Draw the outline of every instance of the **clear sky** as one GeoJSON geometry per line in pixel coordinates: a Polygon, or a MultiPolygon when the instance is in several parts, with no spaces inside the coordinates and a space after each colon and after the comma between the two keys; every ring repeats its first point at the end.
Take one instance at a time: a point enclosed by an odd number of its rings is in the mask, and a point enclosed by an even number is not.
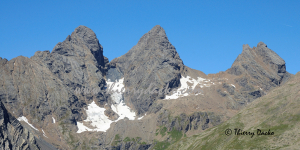
{"type": "Polygon", "coordinates": [[[29,57],[33,56],[36,51],[41,50],[52,50],[57,43],[64,41],[66,37],[72,33],[77,26],[84,25],[92,29],[96,34],[100,42],[104,49],[104,55],[111,60],[124,54],[136,44],[141,36],[147,32],[156,25],[160,25],[164,28],[171,43],[174,45],[185,65],[195,69],[200,70],[207,74],[227,70],[242,51],[242,44],[248,44],[252,47],[257,45],[261,40],[286,61],[287,69],[290,73],[294,74],[300,71],[300,50],[298,46],[300,42],[300,0],[277,1],[247,0],[226,1],[222,0],[218,1],[213,0],[199,1],[188,1],[132,0],[112,1],[88,0],[83,1],[75,0],[16,1],[10,0],[1,0],[0,5],[0,57],[10,59],[21,55],[29,57]]]}

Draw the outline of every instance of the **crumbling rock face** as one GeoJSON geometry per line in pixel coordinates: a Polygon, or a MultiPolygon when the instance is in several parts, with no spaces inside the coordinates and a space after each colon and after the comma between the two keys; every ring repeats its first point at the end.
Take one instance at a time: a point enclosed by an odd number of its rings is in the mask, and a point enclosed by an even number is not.
{"type": "Polygon", "coordinates": [[[98,40],[94,32],[90,29],[84,26],[78,26],[72,34],[67,37],[65,41],[56,45],[50,54],[49,51],[40,52],[39,50],[31,59],[41,64],[49,69],[62,83],[65,87],[67,91],[68,98],[68,107],[65,109],[71,108],[75,120],[81,120],[85,119],[85,115],[82,113],[82,109],[86,104],[90,103],[94,100],[98,105],[103,106],[107,103],[108,95],[104,91],[105,81],[104,77],[106,69],[105,66],[107,62],[108,64],[108,59],[103,56],[103,49],[98,40]],[[87,89],[91,90],[100,89],[95,93],[86,93],[82,92],[78,94],[74,92],[77,89],[87,89]]]}
{"type": "MultiPolygon", "coordinates": [[[[169,132],[174,129],[185,132],[196,130],[204,130],[212,126],[220,124],[223,120],[213,112],[194,112],[190,115],[183,113],[178,116],[174,116],[163,107],[163,103],[157,103],[156,99],[164,98],[166,90],[171,90],[180,86],[181,75],[195,78],[206,75],[185,67],[175,48],[169,41],[163,28],[157,25],[143,36],[135,46],[124,55],[114,59],[109,63],[108,59],[103,56],[103,49],[93,31],[85,26],[80,26],[62,42],[58,43],[52,51],[38,51],[30,58],[20,56],[9,61],[0,57],[0,146],[7,149],[47,149],[47,143],[36,138],[13,117],[27,116],[35,127],[46,129],[49,125],[58,130],[59,140],[70,148],[86,149],[94,146],[109,149],[150,149],[155,143],[148,144],[120,139],[112,145],[104,145],[108,143],[114,143],[110,137],[114,134],[120,133],[130,135],[136,131],[147,131],[147,141],[152,142],[150,137],[156,127],[165,126],[169,132]],[[123,95],[125,104],[134,109],[138,117],[145,116],[145,113],[158,116],[144,121],[139,119],[129,123],[127,118],[112,125],[110,131],[103,133],[92,132],[77,133],[77,122],[87,119],[85,108],[93,101],[98,105],[105,108],[104,114],[111,120],[117,120],[120,116],[110,108],[114,102],[105,91],[106,79],[114,82],[123,78],[126,91],[123,95]],[[86,93],[80,90],[78,94],[75,89],[86,89],[98,92],[86,93]],[[151,129],[142,129],[151,122],[151,129]],[[129,130],[129,126],[134,130],[129,130]]],[[[251,48],[247,45],[243,45],[243,51],[235,61],[230,69],[217,75],[219,77],[230,77],[230,80],[221,80],[205,89],[209,93],[204,98],[209,96],[210,92],[225,100],[227,109],[238,110],[249,102],[262,96],[272,88],[285,83],[291,76],[286,70],[285,61],[263,43],[259,42],[257,47],[251,48]]]]}
{"type": "Polygon", "coordinates": [[[27,128],[23,127],[19,121],[8,112],[0,100],[0,149],[10,150],[29,149],[53,150],[56,149],[51,145],[44,141],[35,137],[27,128]]]}
{"type": "MultiPolygon", "coordinates": [[[[243,45],[243,52],[237,58],[230,69],[229,68],[228,73],[233,74],[237,76],[246,75],[250,76],[253,80],[257,85],[261,85],[263,89],[269,90],[272,87],[278,86],[280,84],[284,83],[290,76],[290,75],[286,70],[285,61],[273,51],[271,49],[267,48],[267,45],[262,42],[261,42],[259,43],[258,43],[257,47],[250,48],[249,45],[243,45]]],[[[247,84],[239,82],[238,82],[241,86],[245,86],[247,84]]]]}
{"type": "Polygon", "coordinates": [[[104,113],[105,113],[105,115],[109,117],[110,120],[114,121],[118,119],[119,117],[119,115],[112,110],[110,109],[106,109],[104,113]]]}
{"type": "MultiPolygon", "coordinates": [[[[125,88],[132,91],[140,89],[145,90],[149,88],[150,84],[152,84],[151,91],[155,91],[163,90],[169,87],[170,89],[178,87],[180,83],[181,73],[184,67],[183,63],[175,49],[175,48],[169,41],[163,28],[157,25],[147,33],[143,35],[137,44],[130,50],[124,55],[115,59],[110,62],[110,67],[118,69],[120,73],[124,75],[124,79],[125,88]]],[[[165,96],[162,94],[160,95],[156,93],[153,94],[136,92],[136,93],[125,94],[125,101],[129,103],[136,109],[138,114],[141,114],[147,112],[149,108],[157,98],[162,98],[165,96]]]]}
{"type": "Polygon", "coordinates": [[[124,142],[120,141],[122,142],[120,143],[116,146],[111,146],[106,148],[106,150],[146,150],[151,149],[151,146],[153,145],[149,144],[139,144],[138,141],[134,142],[130,141],[132,142],[124,142]]]}
{"type": "Polygon", "coordinates": [[[183,131],[184,133],[190,130],[197,130],[199,129],[204,130],[208,128],[210,123],[213,126],[215,126],[221,123],[221,117],[214,114],[215,113],[207,112],[196,112],[191,115],[187,115],[183,113],[181,115],[177,116],[172,116],[172,114],[168,111],[166,110],[158,116],[157,122],[157,126],[164,126],[166,127],[168,131],[170,131],[174,129],[179,131],[183,131]]]}
{"type": "Polygon", "coordinates": [[[14,117],[29,116],[31,123],[38,128],[46,128],[53,116],[59,124],[64,126],[63,128],[59,127],[61,133],[69,133],[62,130],[69,130],[75,133],[78,129],[77,122],[86,119],[85,107],[94,100],[99,105],[103,107],[109,100],[109,95],[105,93],[104,88],[106,83],[104,78],[107,68],[108,59],[103,56],[103,49],[98,40],[94,32],[90,29],[84,26],[79,26],[71,35],[67,37],[65,41],[56,45],[51,53],[48,51],[38,51],[30,59],[26,57],[20,56],[9,61],[5,59],[0,58],[0,101],[2,101],[7,109],[11,110],[14,117]],[[86,93],[82,92],[78,93],[74,92],[77,88],[82,89],[87,89],[92,90],[97,89],[95,93],[86,93]]]}
{"type": "Polygon", "coordinates": [[[248,103],[254,99],[255,99],[264,95],[264,91],[268,91],[272,88],[283,84],[290,78],[291,74],[286,71],[285,61],[273,51],[267,47],[267,45],[260,41],[256,47],[250,48],[249,45],[243,45],[243,52],[237,58],[230,69],[227,70],[228,73],[237,76],[235,82],[242,87],[240,95],[241,94],[248,103]]]}
{"type": "MultiPolygon", "coordinates": [[[[42,127],[45,119],[51,115],[55,115],[59,119],[63,117],[68,111],[72,111],[68,107],[68,101],[69,99],[67,90],[61,81],[46,68],[40,65],[26,57],[20,56],[9,61],[4,65],[0,67],[0,99],[4,104],[7,109],[11,110],[13,114],[17,117],[30,115],[32,119],[31,121],[34,125],[38,127],[42,127]]],[[[71,122],[72,118],[66,117],[65,122],[71,122]]]]}

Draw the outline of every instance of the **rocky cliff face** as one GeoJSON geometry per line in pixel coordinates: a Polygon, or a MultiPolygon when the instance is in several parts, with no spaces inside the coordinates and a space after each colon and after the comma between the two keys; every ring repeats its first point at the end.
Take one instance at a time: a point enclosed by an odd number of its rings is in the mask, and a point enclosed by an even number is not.
{"type": "Polygon", "coordinates": [[[103,55],[103,50],[94,32],[90,29],[84,26],[79,26],[71,35],[67,37],[65,41],[56,45],[51,53],[48,51],[41,52],[41,51],[36,52],[35,55],[30,58],[20,56],[9,61],[5,59],[1,59],[0,74],[0,99],[4,104],[7,109],[11,110],[14,116],[19,117],[24,116],[28,118],[33,125],[39,129],[45,129],[54,122],[59,122],[57,135],[64,134],[61,136],[67,139],[71,137],[66,132],[66,130],[74,132],[78,131],[77,122],[86,119],[86,113],[83,109],[94,100],[99,105],[103,107],[109,100],[108,96],[103,90],[106,83],[104,78],[106,70],[105,65],[109,61],[103,55]],[[76,88],[93,90],[94,88],[98,92],[91,92],[85,93],[83,92],[75,93],[76,88]]]}
{"type": "MultiPolygon", "coordinates": [[[[154,85],[149,90],[154,91],[165,90],[168,86],[170,89],[178,87],[180,83],[181,73],[183,71],[184,67],[183,63],[178,54],[175,48],[169,41],[163,28],[158,25],[149,31],[149,32],[142,36],[138,43],[130,50],[124,55],[115,59],[110,62],[110,68],[116,68],[124,75],[125,81],[124,79],[125,88],[131,91],[138,90],[145,90],[149,88],[150,84],[154,85]]],[[[125,94],[125,99],[129,103],[136,109],[138,114],[142,114],[147,112],[157,98],[163,98],[165,94],[151,94],[138,92],[136,93],[125,94]]]]}
{"type": "Polygon", "coordinates": [[[227,70],[228,73],[236,76],[235,83],[241,86],[242,95],[246,98],[248,102],[254,99],[266,94],[269,90],[275,87],[283,84],[289,79],[291,75],[286,70],[285,61],[273,51],[267,47],[267,45],[260,41],[256,47],[250,48],[249,45],[243,45],[243,49],[242,54],[239,55],[233,64],[231,68],[227,70]]]}
{"type": "Polygon", "coordinates": [[[70,110],[67,106],[68,96],[67,89],[60,80],[51,73],[48,69],[33,61],[25,57],[21,56],[6,62],[6,64],[1,66],[0,98],[8,110],[11,110],[13,114],[17,117],[26,116],[30,116],[32,119],[32,123],[37,126],[42,127],[44,123],[44,121],[52,119],[52,116],[59,120],[61,118],[65,115],[59,111],[64,110],[70,110]]]}
{"type": "Polygon", "coordinates": [[[202,149],[298,149],[300,142],[299,130],[300,126],[300,108],[299,104],[300,90],[300,71],[297,74],[293,76],[284,84],[279,87],[273,89],[266,95],[254,101],[244,109],[224,123],[213,129],[207,130],[203,133],[186,138],[168,147],[169,150],[184,149],[191,149],[195,150],[202,149]],[[254,134],[252,135],[241,135],[239,136],[235,134],[235,128],[243,131],[240,131],[254,134]],[[232,129],[232,135],[225,134],[226,129],[232,129]],[[274,135],[267,134],[273,132],[274,135]],[[259,128],[262,132],[258,132],[259,128]],[[261,133],[265,133],[265,136],[261,133]]]}
{"type": "Polygon", "coordinates": [[[273,51],[267,47],[267,45],[262,42],[261,42],[259,43],[258,43],[257,47],[250,48],[249,45],[243,45],[243,50],[242,54],[240,54],[231,67],[228,72],[237,76],[244,75],[242,74],[247,74],[251,76],[253,78],[259,80],[259,82],[269,82],[269,85],[266,85],[262,88],[269,89],[270,89],[270,86],[276,87],[275,86],[280,84],[286,82],[290,75],[286,70],[286,68],[285,61],[273,51]],[[264,78],[264,77],[268,80],[263,80],[264,78]]]}
{"type": "Polygon", "coordinates": [[[61,149],[87,149],[93,147],[99,149],[158,149],[177,142],[183,136],[190,136],[217,125],[231,117],[250,102],[266,94],[273,88],[284,84],[291,76],[286,70],[285,61],[261,42],[256,47],[251,48],[247,45],[243,45],[243,51],[234,62],[231,68],[225,72],[207,75],[202,72],[184,66],[175,48],[169,41],[163,28],[157,25],[141,38],[135,46],[124,55],[114,59],[109,63],[107,58],[103,56],[103,49],[93,31],[85,26],[79,26],[71,35],[67,36],[66,40],[56,45],[52,51],[38,51],[30,58],[21,56],[8,61],[0,57],[0,103],[2,111],[2,140],[0,144],[10,146],[20,142],[8,135],[16,135],[23,138],[26,143],[21,145],[35,147],[41,142],[37,137],[41,138],[61,149]],[[126,91],[122,93],[110,93],[106,91],[108,85],[115,85],[114,89],[122,89],[123,85],[126,91]],[[22,117],[27,118],[28,122],[22,127],[13,116],[17,118],[22,117]],[[180,92],[200,88],[199,94],[183,93],[180,92]],[[168,94],[172,90],[177,92],[168,94]]]}
{"type": "Polygon", "coordinates": [[[17,116],[30,114],[34,121],[34,122],[39,124],[46,119],[48,115],[52,116],[58,120],[62,120],[66,123],[76,124],[76,120],[81,120],[85,118],[82,108],[93,100],[101,105],[106,104],[107,96],[101,90],[93,96],[92,93],[77,95],[73,92],[78,88],[97,89],[103,89],[105,82],[103,75],[105,68],[103,53],[102,48],[93,32],[85,26],[79,26],[65,41],[56,45],[52,52],[46,51],[42,52],[38,51],[31,59],[24,57],[20,57],[13,59],[2,66],[1,74],[2,78],[0,93],[1,100],[7,105],[10,110],[14,110],[17,116]]]}
{"type": "Polygon", "coordinates": [[[54,147],[43,140],[36,138],[28,129],[23,127],[21,123],[7,111],[1,101],[0,103],[0,149],[10,150],[27,149],[33,149],[48,150],[52,150],[56,149],[54,147]]]}

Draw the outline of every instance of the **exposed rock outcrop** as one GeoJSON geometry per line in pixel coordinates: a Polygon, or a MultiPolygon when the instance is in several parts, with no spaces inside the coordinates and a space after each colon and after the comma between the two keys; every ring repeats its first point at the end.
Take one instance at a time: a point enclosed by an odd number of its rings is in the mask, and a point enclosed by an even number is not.
{"type": "MultiPolygon", "coordinates": [[[[184,67],[183,63],[178,54],[175,48],[169,41],[163,28],[158,25],[149,31],[149,32],[142,36],[138,43],[130,50],[124,55],[115,59],[110,62],[110,68],[116,68],[123,74],[125,79],[124,83],[126,89],[131,91],[138,90],[142,90],[144,91],[149,88],[150,84],[152,84],[151,91],[157,90],[155,91],[163,90],[169,87],[170,89],[178,87],[180,83],[181,71],[183,71],[184,67]]],[[[125,101],[132,104],[132,106],[136,109],[138,114],[146,113],[157,97],[163,98],[164,95],[144,93],[137,92],[135,93],[125,94],[125,101]]]]}
{"type": "Polygon", "coordinates": [[[94,32],[90,29],[84,26],[78,26],[72,34],[67,37],[65,41],[56,45],[51,53],[47,52],[36,52],[34,56],[31,59],[46,66],[62,83],[65,87],[67,91],[68,107],[67,109],[71,109],[74,120],[81,120],[85,119],[84,112],[83,114],[82,109],[87,103],[91,103],[93,99],[97,103],[102,106],[107,102],[108,97],[103,90],[105,85],[105,81],[104,77],[106,68],[104,67],[108,60],[103,55],[103,49],[98,40],[94,32]],[[90,90],[99,89],[97,93],[84,93],[76,94],[74,91],[77,89],[88,89],[90,90]]]}
{"type": "Polygon", "coordinates": [[[181,115],[177,116],[172,116],[172,114],[166,110],[158,116],[157,122],[157,126],[165,126],[167,129],[167,131],[175,130],[182,131],[184,133],[190,130],[197,130],[199,129],[204,130],[208,128],[209,126],[210,123],[212,125],[210,126],[215,126],[221,123],[221,117],[214,114],[215,113],[209,112],[197,112],[190,115],[187,115],[183,113],[181,115]]]}
{"type": "Polygon", "coordinates": [[[42,145],[49,146],[45,141],[36,138],[25,124],[21,125],[14,117],[26,116],[31,124],[40,130],[45,129],[49,138],[40,137],[51,142],[61,149],[87,149],[92,147],[100,149],[152,149],[161,140],[167,142],[176,142],[183,136],[189,136],[213,126],[217,125],[231,117],[235,113],[250,102],[264,95],[273,88],[284,84],[292,76],[286,70],[285,61],[263,43],[258,43],[257,47],[251,48],[247,45],[243,45],[243,52],[237,58],[230,69],[225,72],[207,75],[202,72],[184,66],[175,48],[169,41],[163,28],[157,25],[141,37],[138,43],[124,55],[114,59],[109,63],[108,59],[103,56],[103,49],[93,31],[85,26],[80,26],[62,42],[58,43],[52,51],[38,51],[30,58],[20,56],[9,61],[0,57],[0,147],[14,149],[24,148],[37,149],[44,149],[42,145]],[[165,98],[165,93],[177,88],[177,92],[199,88],[199,93],[188,94],[169,95],[168,102],[165,98]],[[106,92],[106,85],[116,85],[115,89],[122,88],[124,84],[126,90],[123,94],[106,92]],[[87,114],[96,122],[99,128],[106,126],[107,130],[86,130],[96,128],[88,119],[87,114]],[[126,113],[133,114],[131,118],[117,119],[126,113]],[[160,136],[158,133],[166,132],[169,137],[160,136]],[[127,107],[117,107],[116,103],[121,105],[127,107]],[[129,112],[131,107],[136,112],[129,112]],[[93,106],[86,107],[94,101],[93,106]],[[106,120],[98,116],[105,116],[106,120]],[[77,132],[81,125],[82,130],[77,132]],[[84,88],[91,92],[85,92],[84,88]]]}
{"type": "Polygon", "coordinates": [[[21,123],[7,111],[5,107],[0,100],[0,149],[10,150],[29,149],[52,150],[56,149],[51,145],[44,141],[44,140],[36,138],[27,128],[23,127],[21,123]]]}
{"type": "Polygon", "coordinates": [[[0,58],[0,99],[4,104],[6,108],[12,111],[15,117],[25,116],[29,116],[31,122],[35,127],[46,129],[54,117],[60,124],[58,128],[61,132],[56,134],[65,134],[63,137],[67,139],[71,138],[67,131],[71,131],[75,133],[77,130],[77,122],[86,119],[85,107],[94,100],[99,105],[103,107],[109,99],[109,95],[104,92],[106,67],[108,59],[103,56],[103,49],[98,40],[94,32],[90,29],[84,26],[79,26],[71,35],[67,37],[65,41],[56,45],[51,53],[48,51],[38,51],[30,59],[26,57],[20,56],[9,61],[5,59],[0,58]],[[93,90],[96,89],[97,93],[75,93],[76,88],[93,90]]]}
{"type": "MultiPolygon", "coordinates": [[[[262,89],[268,90],[272,87],[274,87],[286,82],[290,75],[286,70],[285,61],[273,51],[267,47],[267,45],[260,41],[256,47],[250,48],[249,45],[243,45],[243,52],[237,58],[230,69],[228,71],[229,73],[234,75],[239,76],[247,75],[254,79],[252,81],[257,80],[254,84],[261,85],[262,89]]],[[[246,84],[244,80],[240,80],[238,83],[242,86],[246,88],[246,84]]]]}
{"type": "Polygon", "coordinates": [[[256,47],[250,48],[249,45],[243,45],[243,50],[241,54],[237,58],[234,62],[231,68],[227,70],[228,73],[236,76],[235,81],[241,88],[242,93],[241,94],[248,102],[259,97],[263,95],[272,88],[283,84],[290,78],[291,74],[286,71],[285,61],[273,51],[267,47],[267,45],[260,41],[256,47]]]}

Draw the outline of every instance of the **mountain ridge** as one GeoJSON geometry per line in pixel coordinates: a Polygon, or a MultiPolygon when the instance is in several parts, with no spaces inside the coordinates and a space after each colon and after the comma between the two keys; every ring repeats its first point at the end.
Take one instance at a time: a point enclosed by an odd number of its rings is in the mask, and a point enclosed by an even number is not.
{"type": "Polygon", "coordinates": [[[39,130],[36,134],[40,135],[43,139],[61,149],[96,147],[104,149],[136,149],[140,148],[153,149],[162,142],[171,144],[181,139],[171,137],[173,132],[180,133],[189,136],[200,133],[225,121],[233,116],[240,110],[256,99],[265,95],[275,87],[285,84],[292,75],[287,72],[284,60],[262,42],[258,43],[257,47],[250,48],[249,45],[244,45],[243,50],[228,70],[215,74],[205,74],[200,71],[185,66],[175,48],[169,41],[165,31],[161,26],[157,25],[141,37],[137,44],[130,49],[127,53],[109,62],[103,54],[103,49],[95,33],[87,27],[79,25],[64,41],[57,44],[52,51],[38,51],[31,58],[23,57],[18,57],[11,60],[0,59],[0,100],[16,118],[23,116],[27,117],[30,123],[39,130]],[[83,92],[75,93],[76,89],[100,89],[96,92],[83,92]],[[109,93],[106,89],[110,86],[121,91],[109,93]],[[197,89],[201,93],[195,94],[185,92],[197,89]],[[148,88],[154,93],[143,93],[148,88]],[[164,137],[163,131],[171,134],[164,137]],[[99,129],[103,127],[110,127],[107,129],[99,129]],[[150,83],[155,86],[150,87],[150,83]],[[132,138],[136,140],[127,140],[132,138]]]}

